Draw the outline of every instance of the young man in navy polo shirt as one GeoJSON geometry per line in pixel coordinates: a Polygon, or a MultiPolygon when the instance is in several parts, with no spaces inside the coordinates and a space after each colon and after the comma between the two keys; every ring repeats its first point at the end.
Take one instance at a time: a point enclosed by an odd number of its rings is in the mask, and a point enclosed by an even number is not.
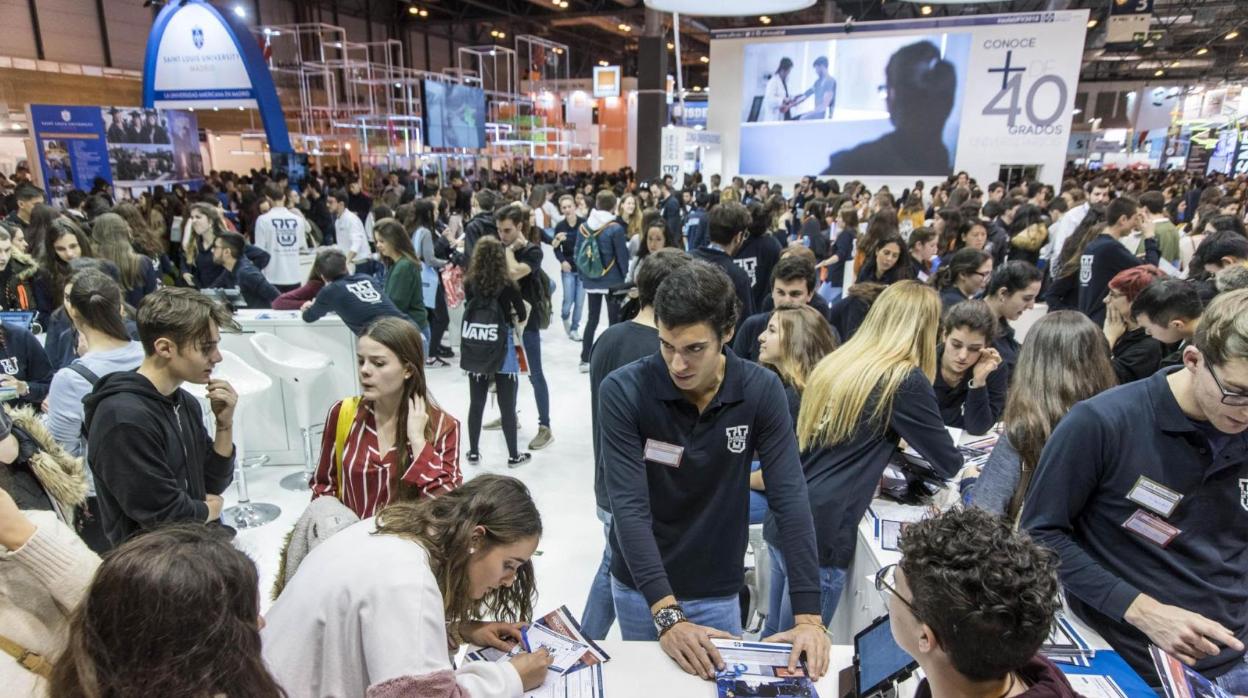
{"type": "Polygon", "coordinates": [[[1150,642],[1191,665],[1233,694],[1248,694],[1248,667],[1243,656],[1248,630],[1248,434],[1248,289],[1222,294],[1206,310],[1192,343],[1184,348],[1182,365],[1112,390],[1076,405],[1057,427],[1044,448],[1024,506],[1021,523],[1037,541],[1056,550],[1062,558],[1061,575],[1070,607],[1093,627],[1147,680],[1160,686],[1147,650],[1150,642]]]}
{"type": "Polygon", "coordinates": [[[610,373],[599,390],[599,446],[612,513],[612,594],[624,640],[655,640],[686,672],[710,679],[724,664],[709,639],[741,635],[738,593],[743,583],[743,560],[747,542],[750,463],[757,450],[768,486],[769,505],[777,520],[789,569],[795,627],[770,639],[793,644],[789,668],[796,669],[803,652],[813,676],[822,676],[829,662],[830,641],[820,617],[820,591],[814,531],[795,435],[780,380],[771,371],[738,357],[728,348],[736,322],[737,304],[731,281],[723,271],[705,262],[692,262],[664,279],[654,300],[660,351],[610,373]]]}

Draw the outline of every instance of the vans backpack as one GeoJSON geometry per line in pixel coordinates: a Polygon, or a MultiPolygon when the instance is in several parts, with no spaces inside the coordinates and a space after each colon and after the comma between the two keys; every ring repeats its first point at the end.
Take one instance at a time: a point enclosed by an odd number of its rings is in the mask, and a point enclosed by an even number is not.
{"type": "Polygon", "coordinates": [[[614,223],[610,223],[595,231],[591,231],[586,224],[582,224],[579,229],[580,238],[575,254],[575,264],[579,272],[587,278],[592,279],[599,279],[609,273],[615,263],[614,259],[608,264],[603,264],[600,246],[600,235],[614,223]]]}
{"type": "Polygon", "coordinates": [[[507,334],[510,329],[502,304],[496,297],[476,297],[467,303],[461,327],[460,368],[472,374],[491,375],[499,372],[503,365],[507,354],[507,334]]]}

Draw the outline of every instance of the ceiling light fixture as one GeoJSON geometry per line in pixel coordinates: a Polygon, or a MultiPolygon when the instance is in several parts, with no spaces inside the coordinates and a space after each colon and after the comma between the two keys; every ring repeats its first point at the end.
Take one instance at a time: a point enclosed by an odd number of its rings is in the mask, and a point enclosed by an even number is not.
{"type": "Polygon", "coordinates": [[[764,15],[759,17],[759,21],[765,25],[769,25],[772,21],[771,16],[764,15]]]}
{"type": "Polygon", "coordinates": [[[1094,18],[1088,20],[1087,24],[1087,28],[1092,29],[1098,26],[1099,20],[1094,18]]]}
{"type": "Polygon", "coordinates": [[[420,10],[417,6],[409,6],[408,12],[412,15],[419,15],[420,10]]]}
{"type": "Polygon", "coordinates": [[[1207,54],[1209,49],[1206,47],[1201,47],[1196,51],[1196,55],[1200,56],[1203,55],[1207,54]]]}
{"type": "Polygon", "coordinates": [[[234,14],[240,18],[245,18],[247,14],[245,8],[240,5],[234,5],[233,10],[234,14]]]}
{"type": "Polygon", "coordinates": [[[606,67],[609,65],[608,61],[604,60],[598,60],[598,65],[602,67],[606,67]]]}
{"type": "Polygon", "coordinates": [[[932,5],[923,5],[920,9],[920,15],[927,16],[932,14],[933,10],[932,5]]]}
{"type": "Polygon", "coordinates": [[[1225,37],[1226,40],[1233,40],[1239,37],[1240,34],[1237,28],[1228,33],[1225,37]]]}
{"type": "Polygon", "coordinates": [[[626,23],[622,23],[618,25],[619,30],[623,32],[631,32],[632,26],[626,23]]]}
{"type": "Polygon", "coordinates": [[[674,50],[675,46],[675,44],[674,43],[669,41],[666,45],[668,50],[674,50]]]}
{"type": "Polygon", "coordinates": [[[703,63],[709,63],[709,59],[710,60],[708,56],[702,56],[698,59],[703,63]]]}
{"type": "Polygon", "coordinates": [[[1154,72],[1154,76],[1157,77],[1161,77],[1165,75],[1165,73],[1164,69],[1159,69],[1154,72]]]}

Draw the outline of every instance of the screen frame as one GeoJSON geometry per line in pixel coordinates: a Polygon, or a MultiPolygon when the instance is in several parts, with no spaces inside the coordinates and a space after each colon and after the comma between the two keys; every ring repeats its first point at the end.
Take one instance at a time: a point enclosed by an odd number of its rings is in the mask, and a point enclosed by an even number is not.
{"type": "Polygon", "coordinates": [[[863,630],[855,634],[853,642],[854,650],[853,666],[854,670],[854,686],[855,694],[860,697],[869,696],[878,692],[887,685],[904,680],[910,676],[914,670],[918,668],[918,662],[912,658],[906,666],[886,676],[872,686],[860,691],[859,687],[861,683],[861,660],[860,645],[864,639],[882,626],[887,626],[891,624],[891,616],[886,614],[877,618],[863,630]]]}

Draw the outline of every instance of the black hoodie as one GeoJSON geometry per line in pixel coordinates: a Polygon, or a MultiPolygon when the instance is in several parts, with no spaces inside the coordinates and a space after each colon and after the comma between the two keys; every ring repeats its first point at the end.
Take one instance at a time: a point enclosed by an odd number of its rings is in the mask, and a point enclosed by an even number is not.
{"type": "Polygon", "coordinates": [[[465,256],[471,258],[472,251],[479,239],[486,236],[498,238],[496,223],[492,212],[480,212],[466,223],[464,227],[465,243],[465,256]]]}
{"type": "Polygon", "coordinates": [[[104,531],[112,545],[118,545],[139,531],[170,522],[205,522],[208,515],[206,494],[220,494],[232,483],[234,458],[216,454],[197,400],[183,388],[166,397],[145,377],[134,371],[120,371],[102,377],[91,394],[84,398],[84,423],[87,428],[89,466],[94,476],[104,531]]]}

